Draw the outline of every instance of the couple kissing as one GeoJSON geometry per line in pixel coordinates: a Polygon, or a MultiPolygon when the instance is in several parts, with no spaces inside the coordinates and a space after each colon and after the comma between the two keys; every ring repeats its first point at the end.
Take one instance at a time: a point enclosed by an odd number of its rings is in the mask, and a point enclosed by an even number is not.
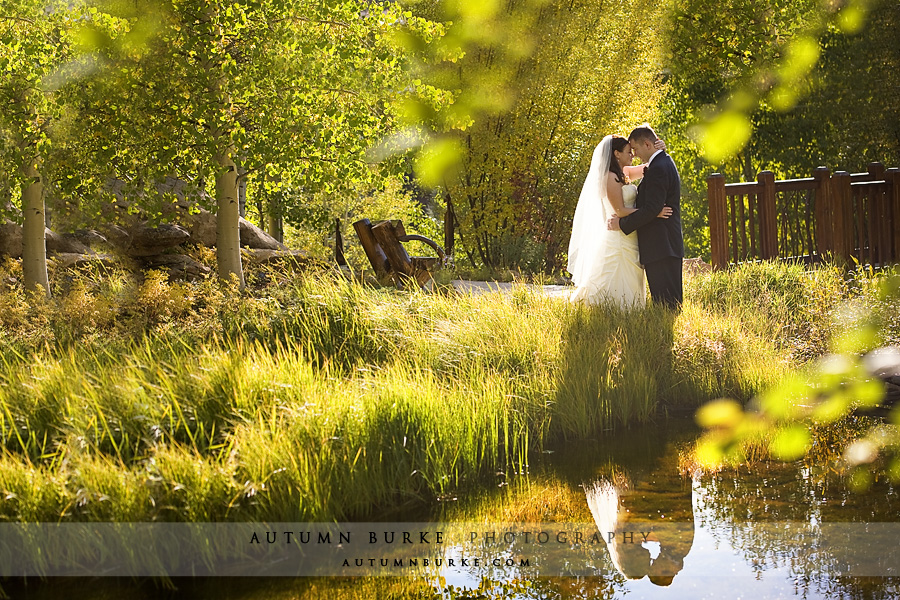
{"type": "Polygon", "coordinates": [[[610,301],[624,308],[642,307],[646,303],[645,278],[653,301],[674,309],[682,304],[682,261],[684,255],[680,205],[680,176],[672,159],[665,151],[665,145],[648,124],[633,130],[627,139],[620,136],[608,135],[595,147],[590,168],[577,204],[569,247],[568,269],[577,288],[570,299],[591,304],[610,301]],[[632,166],[634,155],[641,159],[641,165],[632,166]],[[639,186],[631,182],[639,179],[639,186]]]}

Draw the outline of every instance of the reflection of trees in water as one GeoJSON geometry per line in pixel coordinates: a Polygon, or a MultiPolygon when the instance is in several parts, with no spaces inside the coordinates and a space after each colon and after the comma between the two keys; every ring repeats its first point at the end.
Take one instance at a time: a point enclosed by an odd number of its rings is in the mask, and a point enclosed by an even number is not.
{"type": "MultiPolygon", "coordinates": [[[[691,494],[690,480],[679,475],[679,453],[694,440],[683,424],[676,423],[668,429],[645,428],[606,435],[593,443],[567,444],[544,456],[544,464],[533,460],[531,476],[494,490],[493,499],[483,503],[479,514],[485,519],[519,521],[523,515],[542,521],[590,520],[581,483],[602,480],[627,487],[633,517],[659,522],[664,515],[673,521],[686,523],[695,517],[697,526],[721,542],[721,548],[736,547],[745,562],[766,577],[766,572],[778,567],[782,572],[768,574],[792,583],[796,598],[863,599],[900,598],[900,581],[877,577],[843,577],[832,574],[847,557],[837,548],[820,544],[818,524],[843,521],[868,522],[898,521],[900,498],[888,484],[878,483],[867,495],[850,492],[841,477],[814,466],[763,462],[711,475],[697,475],[693,483],[693,506],[683,498],[691,494]],[[776,529],[763,530],[765,522],[776,529]]],[[[628,597],[629,581],[616,567],[605,548],[593,560],[566,552],[571,565],[596,573],[596,577],[531,577],[528,592],[519,591],[511,597],[524,598],[596,597],[606,599],[628,597]]],[[[461,514],[454,515],[452,521],[474,516],[472,504],[461,514]]],[[[674,563],[674,585],[678,585],[678,561],[674,563]]]]}
{"type": "Polygon", "coordinates": [[[611,577],[599,576],[597,577],[544,577],[535,579],[531,583],[532,589],[530,594],[521,597],[528,599],[532,598],[544,600],[551,598],[567,599],[572,598],[589,598],[599,600],[610,600],[621,597],[623,589],[621,581],[616,581],[611,577]]]}
{"type": "Polygon", "coordinates": [[[724,519],[766,521],[807,521],[811,519],[835,522],[892,522],[900,519],[900,498],[895,487],[884,481],[877,483],[866,493],[857,493],[849,490],[845,480],[824,467],[810,467],[772,461],[757,463],[702,476],[698,493],[699,506],[716,522],[724,519]]]}
{"type": "Polygon", "coordinates": [[[761,462],[700,477],[696,489],[695,516],[698,524],[720,543],[727,543],[740,551],[749,566],[761,573],[774,568],[786,568],[790,571],[796,594],[801,597],[888,599],[900,596],[897,579],[878,577],[850,577],[834,575],[847,572],[848,565],[877,565],[890,558],[896,543],[872,547],[872,540],[846,543],[840,540],[865,540],[866,536],[841,538],[834,533],[841,523],[853,524],[847,528],[858,532],[866,528],[864,524],[900,521],[900,500],[890,484],[882,481],[863,494],[849,491],[841,478],[828,469],[775,462],[761,462]]]}

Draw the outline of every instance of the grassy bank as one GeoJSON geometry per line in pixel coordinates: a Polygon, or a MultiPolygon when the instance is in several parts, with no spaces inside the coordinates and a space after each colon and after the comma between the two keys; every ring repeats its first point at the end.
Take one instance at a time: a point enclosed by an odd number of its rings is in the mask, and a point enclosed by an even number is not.
{"type": "Polygon", "coordinates": [[[547,443],[600,435],[613,428],[644,421],[660,411],[685,410],[723,394],[745,399],[824,350],[833,310],[851,294],[865,299],[866,285],[852,285],[832,269],[808,273],[796,266],[757,265],[731,272],[695,276],[687,281],[685,308],[678,317],[656,307],[626,313],[610,308],[583,309],[521,287],[510,296],[402,293],[370,289],[325,275],[266,276],[277,283],[244,295],[212,284],[170,284],[157,275],[138,282],[125,274],[80,272],[57,284],[57,299],[30,308],[13,284],[0,298],[0,442],[4,448],[0,464],[0,518],[30,520],[328,520],[366,517],[405,503],[421,505],[501,470],[524,470],[530,452],[547,443]]]}

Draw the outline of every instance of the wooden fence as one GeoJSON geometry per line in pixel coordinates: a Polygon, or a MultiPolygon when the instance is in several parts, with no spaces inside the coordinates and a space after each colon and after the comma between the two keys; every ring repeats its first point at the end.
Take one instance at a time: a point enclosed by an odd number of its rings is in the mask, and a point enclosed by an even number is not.
{"type": "Polygon", "coordinates": [[[707,178],[712,265],[717,268],[748,261],[771,259],[788,259],[817,262],[829,255],[849,263],[855,259],[859,264],[877,266],[900,261],[900,168],[885,169],[881,163],[870,163],[867,173],[852,174],[841,171],[832,174],[827,167],[819,167],[810,178],[777,181],[771,171],[759,172],[756,182],[726,184],[723,174],[715,173],[707,178]]]}

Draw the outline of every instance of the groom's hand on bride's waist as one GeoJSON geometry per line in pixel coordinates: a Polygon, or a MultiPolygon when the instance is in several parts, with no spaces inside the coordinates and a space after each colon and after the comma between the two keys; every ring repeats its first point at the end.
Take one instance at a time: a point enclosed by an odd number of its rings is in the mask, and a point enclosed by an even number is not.
{"type": "Polygon", "coordinates": [[[620,229],[619,222],[619,218],[617,215],[613,215],[608,219],[607,226],[608,230],[619,231],[620,229]]]}

